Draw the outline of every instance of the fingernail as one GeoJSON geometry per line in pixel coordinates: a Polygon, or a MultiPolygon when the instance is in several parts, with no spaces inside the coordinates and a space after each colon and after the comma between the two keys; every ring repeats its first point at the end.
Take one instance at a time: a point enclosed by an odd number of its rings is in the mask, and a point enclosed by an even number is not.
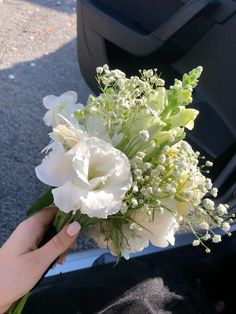
{"type": "Polygon", "coordinates": [[[69,236],[73,237],[79,232],[81,228],[80,224],[76,221],[72,222],[74,223],[69,224],[66,231],[69,236]]]}

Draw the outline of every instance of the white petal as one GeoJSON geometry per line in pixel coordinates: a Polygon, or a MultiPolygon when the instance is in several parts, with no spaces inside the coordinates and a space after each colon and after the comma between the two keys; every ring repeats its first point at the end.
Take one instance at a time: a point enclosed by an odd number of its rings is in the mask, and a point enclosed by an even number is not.
{"type": "Polygon", "coordinates": [[[89,179],[89,184],[92,189],[94,190],[98,188],[98,187],[106,182],[107,176],[100,176],[102,177],[97,177],[90,180],[89,179]]]}
{"type": "Polygon", "coordinates": [[[113,195],[109,193],[107,193],[103,191],[99,191],[93,190],[95,191],[90,191],[86,197],[87,198],[83,197],[81,198],[82,202],[82,205],[81,212],[86,214],[90,217],[107,218],[107,216],[118,212],[120,208],[120,202],[114,202],[113,199],[113,195]]]}
{"type": "Polygon", "coordinates": [[[107,134],[107,131],[102,121],[98,116],[94,115],[93,116],[89,116],[87,120],[87,131],[90,136],[98,137],[99,138],[104,140],[105,141],[110,143],[111,141],[111,140],[107,134]]]}
{"type": "Polygon", "coordinates": [[[48,185],[57,187],[63,184],[69,179],[71,178],[73,171],[71,163],[71,161],[66,155],[62,145],[60,145],[55,149],[50,152],[43,160],[41,164],[35,168],[36,174],[39,180],[48,185]]]}
{"type": "Polygon", "coordinates": [[[69,108],[70,114],[74,114],[74,112],[78,110],[82,110],[84,108],[83,104],[77,103],[73,104],[72,104],[67,108],[69,108]]]}
{"type": "Polygon", "coordinates": [[[60,96],[60,101],[61,103],[70,104],[75,104],[77,101],[77,93],[73,91],[69,91],[64,93],[60,96]]]}
{"type": "Polygon", "coordinates": [[[75,211],[81,208],[81,195],[84,195],[85,191],[79,188],[70,181],[68,181],[63,185],[57,188],[52,190],[52,191],[54,198],[54,202],[57,207],[62,211],[66,213],[68,213],[71,211],[75,211]]]}
{"type": "Polygon", "coordinates": [[[174,236],[179,226],[174,215],[170,213],[166,210],[163,214],[156,212],[154,216],[154,220],[152,220],[152,217],[148,217],[148,215],[140,213],[136,214],[134,218],[135,221],[140,224],[141,228],[143,227],[143,231],[139,231],[136,233],[145,238],[149,239],[151,243],[155,246],[160,247],[165,247],[169,245],[169,243],[174,246],[175,240],[174,236]]]}
{"type": "Polygon", "coordinates": [[[75,171],[77,175],[77,178],[81,179],[85,184],[88,184],[89,168],[89,163],[90,153],[87,146],[85,141],[82,141],[73,147],[71,151],[68,152],[69,156],[70,155],[76,154],[75,155],[73,158],[73,168],[75,171]]]}
{"type": "Polygon", "coordinates": [[[45,115],[44,114],[43,120],[46,126],[52,126],[53,122],[53,114],[51,110],[48,110],[45,115]]]}
{"type": "Polygon", "coordinates": [[[52,110],[52,108],[57,101],[58,99],[58,97],[53,95],[49,95],[43,98],[43,104],[45,107],[46,108],[50,110],[51,108],[52,110]]]}

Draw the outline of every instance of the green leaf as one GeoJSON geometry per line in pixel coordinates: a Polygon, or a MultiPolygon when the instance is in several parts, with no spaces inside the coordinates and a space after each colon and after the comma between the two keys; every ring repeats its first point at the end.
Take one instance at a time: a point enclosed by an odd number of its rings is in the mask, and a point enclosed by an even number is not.
{"type": "Polygon", "coordinates": [[[50,188],[46,193],[41,196],[32,206],[29,210],[28,208],[27,215],[29,216],[39,211],[45,207],[46,207],[52,204],[53,202],[53,196],[50,188]]]}
{"type": "Polygon", "coordinates": [[[8,314],[21,314],[27,301],[30,296],[31,293],[27,293],[27,294],[13,304],[8,312],[8,314]]]}

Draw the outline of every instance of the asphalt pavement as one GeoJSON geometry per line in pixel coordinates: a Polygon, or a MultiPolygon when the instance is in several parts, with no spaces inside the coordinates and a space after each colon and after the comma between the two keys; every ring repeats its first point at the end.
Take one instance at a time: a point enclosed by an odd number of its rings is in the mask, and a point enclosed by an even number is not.
{"type": "MultiPolygon", "coordinates": [[[[74,0],[55,1],[49,0],[34,0],[30,1],[14,0],[0,0],[0,247],[21,220],[25,218],[26,209],[46,190],[45,186],[37,180],[34,170],[35,166],[41,162],[42,156],[39,152],[48,144],[48,134],[50,130],[44,125],[42,118],[45,112],[42,103],[42,98],[49,94],[59,95],[67,90],[74,90],[78,92],[80,102],[85,103],[90,92],[81,75],[77,59],[76,44],[76,4],[74,0]]],[[[78,239],[78,249],[87,249],[94,246],[93,242],[83,235],[78,239]]]]}

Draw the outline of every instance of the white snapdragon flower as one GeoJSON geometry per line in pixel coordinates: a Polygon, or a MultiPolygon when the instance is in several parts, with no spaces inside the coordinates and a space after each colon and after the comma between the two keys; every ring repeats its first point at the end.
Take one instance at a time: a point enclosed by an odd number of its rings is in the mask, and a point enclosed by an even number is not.
{"type": "Polygon", "coordinates": [[[69,91],[57,97],[53,95],[49,95],[43,98],[43,104],[48,111],[45,114],[43,119],[46,125],[49,126],[55,127],[60,124],[65,124],[65,122],[61,116],[65,117],[73,126],[73,124],[78,125],[78,123],[74,116],[74,111],[83,109],[83,105],[81,104],[76,103],[77,101],[77,93],[73,91],[69,91]]]}
{"type": "Polygon", "coordinates": [[[65,125],[58,125],[58,126],[54,128],[52,133],[50,133],[50,137],[55,141],[61,143],[65,147],[68,149],[72,148],[75,145],[80,141],[83,139],[87,138],[87,137],[86,133],[79,129],[71,128],[65,125]]]}
{"type": "Polygon", "coordinates": [[[71,149],[65,152],[63,145],[58,145],[46,156],[42,162],[36,169],[37,177],[43,182],[51,186],[56,187],[52,190],[55,205],[61,210],[66,213],[79,210],[90,217],[107,218],[109,215],[117,213],[120,209],[122,200],[127,190],[130,189],[132,182],[129,159],[121,152],[108,143],[98,138],[93,137],[83,139],[71,149]]]}

